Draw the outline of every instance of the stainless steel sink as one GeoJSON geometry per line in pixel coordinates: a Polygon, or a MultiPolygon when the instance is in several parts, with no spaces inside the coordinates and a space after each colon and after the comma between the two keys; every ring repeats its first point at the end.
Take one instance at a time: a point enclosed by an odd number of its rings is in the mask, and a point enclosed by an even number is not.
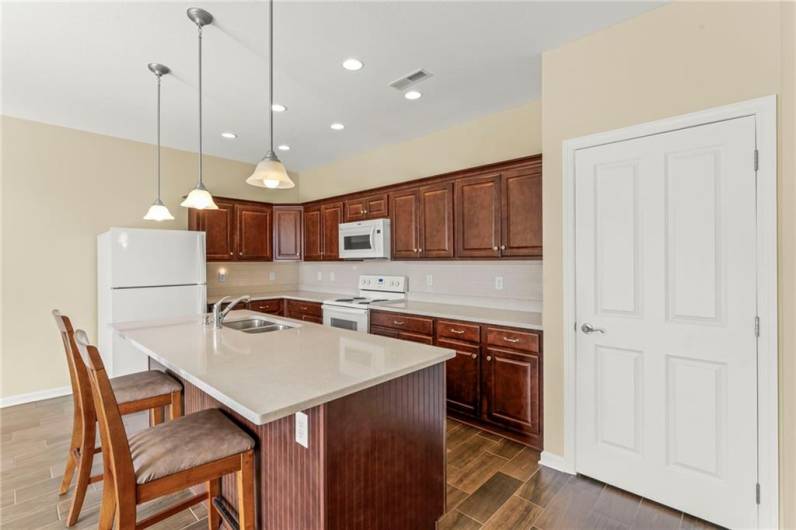
{"type": "Polygon", "coordinates": [[[248,333],[261,333],[277,331],[286,329],[290,329],[294,326],[290,326],[276,323],[272,321],[258,318],[252,318],[250,319],[239,320],[222,323],[224,327],[241,331],[248,333]]]}

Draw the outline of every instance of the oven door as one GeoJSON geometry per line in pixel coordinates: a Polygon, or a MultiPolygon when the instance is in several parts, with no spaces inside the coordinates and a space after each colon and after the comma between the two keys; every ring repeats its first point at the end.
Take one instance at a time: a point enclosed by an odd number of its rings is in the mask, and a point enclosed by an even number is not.
{"type": "Polygon", "coordinates": [[[337,306],[323,305],[323,324],[328,326],[366,333],[370,330],[368,328],[369,322],[367,309],[356,309],[337,306]]]}
{"type": "Polygon", "coordinates": [[[341,224],[339,232],[339,254],[342,259],[358,259],[379,258],[383,257],[382,239],[377,232],[377,227],[373,224],[346,227],[341,224]]]}

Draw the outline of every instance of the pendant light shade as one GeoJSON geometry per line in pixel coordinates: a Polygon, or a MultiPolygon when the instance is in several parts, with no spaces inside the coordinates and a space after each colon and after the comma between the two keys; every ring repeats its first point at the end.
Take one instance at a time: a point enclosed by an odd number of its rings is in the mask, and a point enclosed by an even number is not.
{"type": "Polygon", "coordinates": [[[156,171],[156,198],[144,217],[144,220],[161,221],[174,219],[166,206],[162,203],[160,195],[161,167],[160,152],[161,154],[160,128],[161,106],[161,80],[162,76],[167,74],[171,71],[167,66],[155,63],[150,63],[147,68],[156,76],[157,82],[156,129],[157,130],[156,171]]]}
{"type": "Polygon", "coordinates": [[[257,165],[252,175],[245,181],[250,185],[272,189],[286,189],[293,188],[295,185],[288,175],[284,165],[273,152],[269,152],[257,165]]]}
{"type": "Polygon", "coordinates": [[[295,183],[290,178],[284,165],[274,153],[273,145],[274,141],[273,128],[273,16],[273,0],[269,0],[269,94],[268,117],[270,149],[257,165],[253,173],[245,182],[250,185],[272,189],[287,189],[295,187],[295,183]]]}
{"type": "Polygon", "coordinates": [[[195,23],[198,29],[198,98],[199,106],[198,110],[199,126],[199,156],[198,179],[196,187],[190,191],[190,192],[180,205],[184,207],[198,209],[218,209],[211,195],[203,184],[202,113],[202,27],[213,22],[213,17],[210,13],[200,8],[188,8],[187,15],[190,20],[195,23]]]}

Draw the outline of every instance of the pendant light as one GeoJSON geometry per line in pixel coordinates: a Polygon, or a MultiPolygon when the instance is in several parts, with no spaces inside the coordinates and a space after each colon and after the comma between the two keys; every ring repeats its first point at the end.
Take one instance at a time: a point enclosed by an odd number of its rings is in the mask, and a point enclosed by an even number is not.
{"type": "Polygon", "coordinates": [[[156,199],[152,204],[144,217],[145,220],[161,221],[174,219],[166,206],[162,203],[160,193],[161,185],[161,144],[160,133],[161,111],[161,80],[162,76],[167,74],[171,71],[167,66],[156,63],[150,63],[147,68],[156,76],[157,82],[157,112],[156,119],[157,139],[156,162],[156,199]]]}
{"type": "Polygon", "coordinates": [[[213,22],[213,17],[210,13],[200,8],[189,8],[187,11],[188,18],[195,23],[198,29],[198,96],[199,106],[198,110],[199,124],[199,164],[198,181],[196,187],[192,189],[180,206],[198,209],[218,209],[211,195],[207,190],[203,182],[203,160],[202,137],[202,27],[213,22]]]}
{"type": "Polygon", "coordinates": [[[273,17],[273,0],[269,0],[269,103],[268,107],[269,125],[269,150],[263,158],[257,165],[253,173],[246,181],[249,185],[274,189],[285,189],[292,188],[296,186],[287,173],[286,169],[275,153],[273,147],[274,140],[273,129],[273,17]]]}

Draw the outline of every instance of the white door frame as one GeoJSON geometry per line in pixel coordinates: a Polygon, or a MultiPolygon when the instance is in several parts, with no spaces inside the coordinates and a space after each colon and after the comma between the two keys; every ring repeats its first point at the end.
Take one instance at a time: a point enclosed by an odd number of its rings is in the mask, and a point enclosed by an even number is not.
{"type": "Polygon", "coordinates": [[[563,141],[563,235],[564,381],[564,434],[565,442],[563,458],[543,453],[542,464],[546,460],[563,471],[574,473],[576,469],[576,330],[575,265],[575,155],[577,150],[746,116],[755,116],[759,164],[756,183],[757,195],[757,300],[760,329],[758,343],[758,469],[761,498],[758,513],[758,528],[777,528],[779,520],[778,368],[777,317],[777,98],[773,95],[702,111],[563,141]]]}

